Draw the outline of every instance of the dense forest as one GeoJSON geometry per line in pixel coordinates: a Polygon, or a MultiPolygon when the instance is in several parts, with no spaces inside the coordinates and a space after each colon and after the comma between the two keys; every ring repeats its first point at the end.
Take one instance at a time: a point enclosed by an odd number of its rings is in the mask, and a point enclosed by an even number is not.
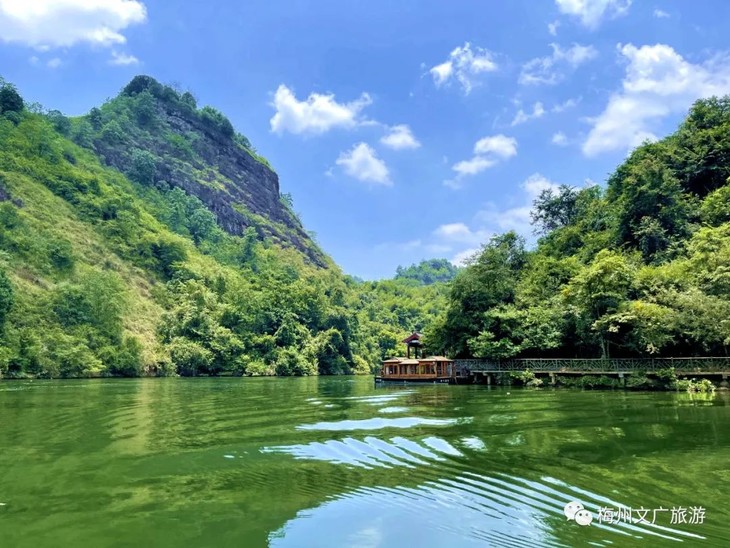
{"type": "Polygon", "coordinates": [[[441,259],[399,268],[394,279],[368,283],[343,274],[300,223],[290,195],[280,193],[276,173],[222,113],[211,107],[199,108],[194,96],[139,75],[114,98],[83,116],[70,118],[26,101],[12,85],[0,80],[0,378],[122,375],[295,375],[374,372],[382,358],[400,353],[400,339],[413,329],[425,330],[429,351],[457,357],[594,357],[728,355],[730,330],[730,98],[699,100],[673,136],[638,147],[602,186],[545,190],[535,202],[532,213],[538,244],[529,250],[523,238],[512,232],[492,237],[463,269],[441,259]]]}
{"type": "Polygon", "coordinates": [[[431,347],[454,356],[475,356],[499,359],[518,357],[601,357],[727,355],[730,342],[730,106],[730,97],[698,100],[676,132],[662,140],[641,145],[611,174],[605,187],[574,188],[567,186],[544,191],[533,204],[532,221],[539,238],[536,249],[526,250],[524,240],[513,232],[492,238],[452,282],[447,309],[427,330],[431,347]]]}
{"type": "Polygon", "coordinates": [[[291,375],[369,373],[385,355],[396,353],[403,334],[430,324],[447,302],[444,284],[421,288],[407,280],[361,282],[344,275],[302,228],[289,195],[279,194],[276,174],[222,113],[210,107],[198,108],[194,97],[145,77],[136,77],[117,97],[76,119],[26,103],[13,86],[0,81],[0,377],[25,377],[258,374],[291,375]]]}

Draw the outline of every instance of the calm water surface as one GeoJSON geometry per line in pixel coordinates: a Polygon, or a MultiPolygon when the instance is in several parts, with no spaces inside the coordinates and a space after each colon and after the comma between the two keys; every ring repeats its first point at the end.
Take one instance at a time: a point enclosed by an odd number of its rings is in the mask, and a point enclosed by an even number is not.
{"type": "Polygon", "coordinates": [[[370,378],[312,378],[304,379],[166,379],[9,382],[0,384],[0,547],[228,547],[271,547],[672,546],[730,546],[730,393],[701,398],[684,394],[497,389],[441,386],[374,388],[370,378]],[[598,523],[598,508],[622,506],[637,509],[660,509],[654,523],[598,523]],[[594,522],[586,527],[565,519],[563,507],[575,499],[593,513],[594,522]],[[703,523],[671,524],[671,507],[704,507],[703,523]]]}

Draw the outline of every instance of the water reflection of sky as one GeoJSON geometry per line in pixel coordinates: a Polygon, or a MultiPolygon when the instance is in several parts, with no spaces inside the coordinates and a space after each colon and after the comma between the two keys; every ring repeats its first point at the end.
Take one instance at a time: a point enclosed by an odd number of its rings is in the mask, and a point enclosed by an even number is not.
{"type": "Polygon", "coordinates": [[[347,420],[300,425],[295,428],[298,430],[317,430],[338,431],[361,430],[375,430],[389,428],[409,428],[417,426],[448,426],[466,422],[471,419],[441,419],[414,417],[400,417],[398,418],[374,418],[358,420],[347,420]]]}
{"type": "Polygon", "coordinates": [[[598,506],[609,502],[618,504],[599,495],[579,490],[560,481],[547,478],[537,482],[502,474],[491,476],[467,473],[460,476],[428,481],[416,487],[380,487],[360,488],[311,509],[304,510],[269,537],[270,546],[279,548],[311,546],[314,538],[318,547],[454,546],[454,539],[458,538],[458,546],[573,546],[578,545],[611,546],[640,545],[651,546],[660,540],[679,542],[698,541],[703,537],[667,527],[632,524],[602,524],[595,522],[589,527],[583,528],[573,522],[567,522],[562,511],[565,504],[580,495],[587,508],[596,514],[598,506]]]}
{"type": "Polygon", "coordinates": [[[442,461],[449,456],[462,456],[462,452],[445,440],[434,436],[430,436],[419,440],[413,440],[398,436],[385,440],[370,435],[362,439],[349,437],[339,440],[301,444],[265,447],[260,451],[264,453],[274,453],[289,454],[298,459],[311,459],[372,469],[376,467],[391,468],[397,466],[411,468],[417,465],[424,465],[431,461],[442,461]]]}

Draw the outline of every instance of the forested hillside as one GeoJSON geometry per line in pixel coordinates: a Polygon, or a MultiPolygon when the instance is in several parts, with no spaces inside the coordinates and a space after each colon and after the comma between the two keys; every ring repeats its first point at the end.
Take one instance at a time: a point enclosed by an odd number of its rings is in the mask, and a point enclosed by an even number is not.
{"type": "Polygon", "coordinates": [[[526,251],[523,239],[511,232],[493,238],[453,281],[448,309],[428,330],[432,346],[451,355],[496,358],[527,357],[597,357],[727,355],[730,342],[730,111],[730,97],[697,101],[677,131],[662,141],[640,145],[609,178],[605,187],[573,188],[565,186],[556,191],[545,190],[533,206],[534,229],[541,235],[535,250],[526,251]]]}
{"type": "Polygon", "coordinates": [[[84,116],[70,119],[59,112],[27,104],[13,86],[0,81],[0,376],[15,377],[258,374],[302,375],[370,372],[384,355],[393,354],[405,332],[428,325],[445,304],[445,287],[436,285],[424,291],[406,282],[361,283],[344,275],[302,229],[287,195],[280,196],[278,178],[243,135],[237,133],[224,115],[208,106],[198,110],[193,96],[162,85],[147,77],[137,77],[115,98],[84,116]]]}

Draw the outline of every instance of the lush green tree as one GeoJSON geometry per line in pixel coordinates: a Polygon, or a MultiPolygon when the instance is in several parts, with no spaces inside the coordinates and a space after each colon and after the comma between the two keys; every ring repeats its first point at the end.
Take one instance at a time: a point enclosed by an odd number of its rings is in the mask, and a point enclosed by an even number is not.
{"type": "Polygon", "coordinates": [[[446,350],[457,356],[470,355],[468,341],[483,331],[486,326],[484,312],[501,304],[513,303],[519,274],[526,261],[526,253],[523,239],[513,232],[494,237],[485,246],[469,267],[457,275],[451,284],[450,301],[444,326],[449,343],[446,350]]]}
{"type": "Polygon", "coordinates": [[[0,270],[0,332],[1,332],[9,312],[12,307],[14,300],[14,294],[12,285],[6,274],[3,270],[0,270]]]}
{"type": "Polygon", "coordinates": [[[573,223],[575,219],[577,211],[577,205],[578,191],[567,185],[561,185],[557,191],[551,188],[543,189],[533,203],[533,208],[530,214],[532,223],[537,233],[547,233],[561,227],[569,225],[573,223]]]}
{"type": "Polygon", "coordinates": [[[700,216],[702,221],[713,226],[717,226],[730,221],[730,184],[726,183],[725,185],[710,193],[702,202],[700,209],[700,216]]]}
{"type": "Polygon", "coordinates": [[[184,376],[196,376],[209,370],[214,358],[212,352],[197,343],[184,338],[176,338],[169,342],[169,350],[171,359],[179,375],[184,376]]]}
{"type": "Polygon", "coordinates": [[[70,119],[63,115],[60,111],[56,110],[52,110],[48,112],[47,116],[49,120],[55,129],[61,134],[65,136],[69,136],[71,132],[72,124],[70,119]]]}
{"type": "Polygon", "coordinates": [[[154,155],[147,150],[133,149],[131,157],[131,166],[129,174],[131,179],[141,184],[149,185],[154,184],[156,172],[156,160],[154,155]]]}
{"type": "Polygon", "coordinates": [[[11,113],[20,113],[24,108],[24,100],[13,85],[5,83],[0,88],[0,113],[4,114],[11,113]]]}
{"type": "Polygon", "coordinates": [[[689,234],[689,224],[692,219],[692,200],[682,192],[682,186],[669,167],[661,159],[655,149],[661,149],[662,144],[647,145],[633,153],[625,165],[620,167],[609,180],[608,200],[617,202],[618,210],[618,241],[638,247],[643,251],[645,260],[650,260],[658,253],[666,250],[673,239],[685,239],[689,234]]]}
{"type": "Polygon", "coordinates": [[[672,153],[666,161],[682,184],[683,188],[696,196],[703,197],[714,190],[724,186],[730,174],[730,98],[726,96],[721,98],[713,97],[697,101],[691,108],[687,117],[675,135],[666,140],[672,153]]]}
{"type": "Polygon", "coordinates": [[[577,274],[564,289],[564,295],[571,308],[571,313],[580,318],[583,324],[581,338],[586,342],[592,341],[594,333],[597,338],[601,349],[601,357],[610,357],[610,345],[613,332],[609,323],[605,321],[605,317],[616,313],[623,302],[630,298],[635,276],[635,268],[624,255],[605,250],[599,253],[590,265],[577,274]]]}

